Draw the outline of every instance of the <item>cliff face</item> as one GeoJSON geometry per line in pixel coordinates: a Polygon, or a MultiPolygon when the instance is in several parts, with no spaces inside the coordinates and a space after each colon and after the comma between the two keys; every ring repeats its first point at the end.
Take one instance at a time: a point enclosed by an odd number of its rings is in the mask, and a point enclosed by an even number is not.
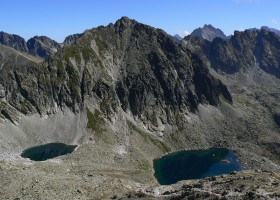
{"type": "MultiPolygon", "coordinates": [[[[11,67],[3,68],[1,83],[5,91],[5,97],[12,106],[20,112],[26,114],[34,112],[43,113],[54,113],[57,104],[60,108],[69,107],[75,112],[97,101],[102,112],[108,116],[120,108],[127,112],[151,122],[157,127],[161,123],[174,123],[176,113],[188,111],[196,112],[199,103],[209,104],[217,106],[219,102],[219,96],[223,96],[227,101],[231,102],[231,97],[225,86],[218,80],[212,77],[199,58],[179,47],[172,38],[162,31],[123,17],[122,19],[106,27],[101,27],[87,31],[71,46],[66,46],[53,56],[49,57],[44,63],[36,65],[28,64],[19,67],[16,63],[11,67]]],[[[50,43],[49,47],[55,45],[48,38],[33,38],[39,43],[50,43]]],[[[35,56],[41,51],[34,42],[35,56]]],[[[30,40],[27,45],[32,45],[30,40]]]]}
{"type": "MultiPolygon", "coordinates": [[[[1,118],[4,119],[6,118],[14,123],[19,120],[18,119],[20,113],[26,114],[29,112],[35,111],[34,106],[32,106],[32,102],[34,102],[34,100],[27,96],[25,90],[22,86],[27,82],[31,83],[35,81],[34,75],[29,76],[37,67],[38,63],[41,62],[37,58],[24,54],[9,47],[0,44],[0,63],[1,67],[0,74],[0,81],[1,93],[0,97],[1,111],[1,118]],[[22,80],[24,77],[27,81],[22,80]]],[[[29,85],[32,87],[32,90],[36,90],[33,85],[29,85]]]]}

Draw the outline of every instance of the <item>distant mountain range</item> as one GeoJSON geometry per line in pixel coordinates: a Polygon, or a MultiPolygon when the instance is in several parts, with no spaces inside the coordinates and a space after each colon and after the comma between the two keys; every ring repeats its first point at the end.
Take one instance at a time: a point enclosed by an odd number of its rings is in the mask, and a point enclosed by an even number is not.
{"type": "MultiPolygon", "coordinates": [[[[225,40],[229,40],[232,36],[233,35],[226,36],[222,30],[211,25],[210,24],[208,25],[205,24],[201,29],[201,27],[194,30],[190,35],[202,38],[212,42],[215,38],[221,38],[225,40]]],[[[251,28],[246,30],[250,30],[254,31],[257,30],[264,29],[267,31],[272,32],[280,36],[280,30],[274,29],[275,28],[270,28],[266,26],[262,26],[260,29],[256,28],[251,28]]],[[[179,42],[180,41],[183,39],[180,35],[177,34],[173,36],[175,40],[175,41],[179,42]]]]}
{"type": "MultiPolygon", "coordinates": [[[[23,52],[39,57],[44,58],[50,55],[54,54],[64,46],[69,46],[75,43],[83,34],[75,34],[67,36],[63,42],[64,43],[59,43],[46,36],[35,36],[31,38],[26,42],[25,39],[20,36],[14,34],[10,34],[2,31],[0,33],[0,44],[11,47],[21,52],[23,52]]],[[[201,29],[201,27],[194,30],[190,35],[202,38],[209,41],[213,41],[216,38],[221,38],[224,40],[229,40],[233,35],[226,36],[222,30],[213,26],[209,24],[205,24],[201,29]]],[[[260,28],[274,33],[280,36],[280,31],[276,29],[267,27],[268,26],[263,26],[260,28]]],[[[174,40],[178,43],[184,38],[177,34],[173,36],[174,40]]],[[[260,30],[255,28],[247,29],[248,30],[260,30]]]]}
{"type": "Polygon", "coordinates": [[[0,44],[8,46],[13,48],[21,52],[22,52],[28,53],[34,56],[42,57],[43,58],[49,55],[51,55],[57,52],[61,47],[61,45],[55,41],[45,36],[36,36],[30,39],[26,42],[23,38],[17,35],[13,34],[9,34],[4,32],[0,32],[0,44]]]}
{"type": "Polygon", "coordinates": [[[211,67],[217,71],[221,71],[226,73],[231,74],[248,69],[252,68],[257,64],[261,69],[268,73],[280,78],[280,39],[277,35],[263,28],[259,30],[257,29],[253,29],[242,31],[235,31],[234,35],[226,42],[220,38],[218,38],[210,42],[201,38],[194,37],[190,36],[185,38],[183,43],[185,47],[189,49],[193,52],[201,56],[206,63],[211,63],[211,67]]]}
{"type": "Polygon", "coordinates": [[[46,36],[35,36],[32,38],[30,38],[26,43],[25,39],[20,36],[3,32],[0,32],[0,44],[11,47],[21,52],[28,53],[28,54],[42,58],[44,58],[50,55],[54,54],[64,46],[68,46],[74,43],[82,34],[78,34],[70,35],[66,37],[64,42],[63,43],[59,43],[46,36]]]}

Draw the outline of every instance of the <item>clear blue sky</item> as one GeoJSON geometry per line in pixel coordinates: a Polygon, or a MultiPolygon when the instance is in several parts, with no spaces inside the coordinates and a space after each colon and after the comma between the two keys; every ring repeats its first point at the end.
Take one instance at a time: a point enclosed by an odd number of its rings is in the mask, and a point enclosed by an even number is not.
{"type": "Polygon", "coordinates": [[[187,31],[190,32],[196,28],[207,24],[211,24],[216,27],[221,28],[227,35],[232,34],[234,30],[241,30],[246,28],[259,27],[265,25],[275,28],[280,29],[280,0],[2,0],[0,6],[1,6],[0,17],[0,31],[17,34],[27,39],[36,35],[45,35],[54,39],[61,43],[64,40],[65,36],[76,33],[80,33],[87,29],[108,24],[115,21],[123,16],[127,16],[138,21],[164,30],[168,33],[173,35],[177,33],[182,34],[187,31]]]}

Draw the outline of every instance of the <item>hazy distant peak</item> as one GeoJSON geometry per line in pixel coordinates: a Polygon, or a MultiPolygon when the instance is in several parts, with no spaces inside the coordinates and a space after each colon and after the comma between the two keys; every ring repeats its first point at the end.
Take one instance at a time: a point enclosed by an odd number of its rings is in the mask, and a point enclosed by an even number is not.
{"type": "Polygon", "coordinates": [[[223,31],[219,29],[214,27],[210,24],[206,24],[202,27],[204,28],[198,28],[193,31],[190,35],[193,36],[197,36],[210,41],[213,41],[214,38],[218,37],[226,40],[227,37],[226,36],[223,32],[223,31]]]}
{"type": "Polygon", "coordinates": [[[205,24],[203,28],[218,29],[214,27],[210,24],[205,24]]]}
{"type": "Polygon", "coordinates": [[[272,28],[266,26],[262,26],[261,29],[263,29],[267,31],[272,32],[280,36],[280,30],[272,28]]]}
{"type": "Polygon", "coordinates": [[[178,44],[182,39],[183,39],[180,35],[176,34],[173,36],[173,37],[178,44]]]}

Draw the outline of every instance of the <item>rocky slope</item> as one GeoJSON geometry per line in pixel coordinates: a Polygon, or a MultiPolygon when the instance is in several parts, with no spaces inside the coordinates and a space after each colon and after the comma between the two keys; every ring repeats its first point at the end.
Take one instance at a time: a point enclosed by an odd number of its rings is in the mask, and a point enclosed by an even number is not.
{"type": "Polygon", "coordinates": [[[83,34],[72,34],[74,35],[70,35],[66,37],[63,43],[63,46],[69,46],[75,43],[82,35],[83,34]]]}
{"type": "MultiPolygon", "coordinates": [[[[279,46],[280,37],[274,33],[263,30],[247,30],[243,32],[235,32],[234,36],[227,42],[220,39],[215,39],[212,43],[198,38],[188,37],[182,44],[185,48],[189,49],[194,53],[200,56],[205,66],[208,66],[215,77],[219,77],[227,86],[233,98],[233,102],[239,104],[239,108],[247,111],[243,115],[248,121],[247,127],[250,134],[256,135],[260,138],[265,136],[269,129],[277,134],[279,133],[278,115],[279,111],[278,101],[279,101],[280,82],[279,77],[279,46]],[[242,106],[243,103],[247,107],[242,106]],[[258,127],[257,123],[261,124],[258,127]],[[263,133],[262,137],[260,133],[263,133]]],[[[279,141],[272,144],[266,147],[271,152],[277,152],[279,147],[279,141]]],[[[258,145],[262,145],[267,142],[255,140],[258,145]]]]}
{"type": "Polygon", "coordinates": [[[25,67],[25,70],[30,69],[38,64],[41,60],[37,58],[24,54],[9,47],[0,44],[0,56],[1,72],[0,76],[1,92],[1,113],[0,117],[3,119],[7,119],[13,123],[15,123],[19,120],[18,118],[20,113],[26,114],[33,109],[31,103],[21,96],[20,93],[25,93],[19,87],[20,83],[16,81],[17,74],[25,67]],[[18,110],[21,112],[16,111],[18,110]]]}
{"type": "Polygon", "coordinates": [[[213,41],[216,37],[221,38],[225,40],[227,39],[227,37],[220,29],[216,28],[209,24],[210,25],[206,25],[205,23],[204,27],[195,29],[190,35],[192,36],[196,36],[207,40],[209,41],[213,41]]]}
{"type": "MultiPolygon", "coordinates": [[[[244,74],[228,74],[222,75],[213,70],[210,60],[206,51],[212,43],[195,39],[193,44],[188,39],[186,49],[176,43],[173,38],[161,30],[145,25],[124,17],[115,23],[85,31],[83,34],[69,38],[69,42],[56,53],[46,58],[42,63],[33,57],[2,45],[0,51],[1,114],[0,133],[0,178],[3,184],[0,184],[0,195],[5,198],[36,199],[61,199],[74,198],[87,199],[91,198],[104,199],[121,197],[125,194],[137,193],[140,189],[159,186],[153,175],[153,160],[169,152],[184,149],[204,149],[210,147],[224,147],[234,149],[243,163],[249,168],[267,170],[278,172],[280,161],[278,154],[280,141],[279,130],[274,120],[278,120],[278,111],[272,117],[272,109],[277,108],[279,96],[279,79],[263,71],[259,68],[252,67],[244,74]],[[19,157],[22,150],[28,147],[51,142],[61,142],[80,145],[72,154],[43,162],[35,162],[19,157]],[[269,78],[273,86],[261,85],[256,87],[256,82],[266,83],[269,78]]],[[[263,177],[261,170],[256,176],[263,177]]],[[[178,193],[185,192],[182,187],[178,193]]],[[[264,41],[265,49],[269,46],[264,41]]],[[[209,190],[216,188],[213,184],[209,190]]],[[[276,177],[273,173],[270,178],[276,177]]],[[[164,196],[153,196],[159,198],[164,196]]]]}
{"type": "Polygon", "coordinates": [[[280,199],[280,178],[279,174],[263,171],[257,170],[255,171],[234,172],[229,175],[224,175],[213,177],[208,178],[201,180],[191,180],[179,183],[174,185],[168,186],[155,187],[145,188],[138,189],[137,191],[132,191],[119,199],[129,199],[133,198],[142,199],[182,199],[186,200],[197,199],[234,199],[238,200],[251,199],[280,199]]]}

